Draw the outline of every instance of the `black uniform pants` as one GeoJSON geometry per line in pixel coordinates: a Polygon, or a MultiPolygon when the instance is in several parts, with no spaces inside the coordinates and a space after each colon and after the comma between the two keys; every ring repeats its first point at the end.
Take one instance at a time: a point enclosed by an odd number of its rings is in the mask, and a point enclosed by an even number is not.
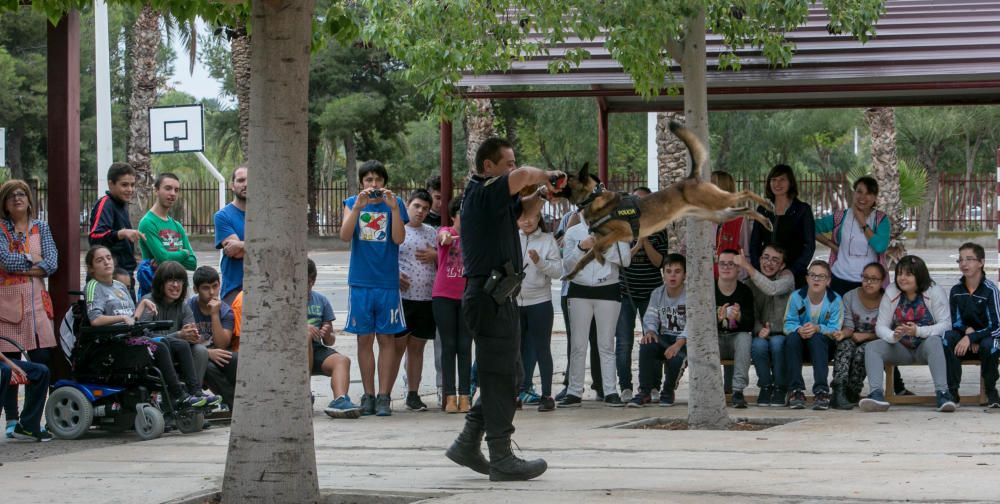
{"type": "Polygon", "coordinates": [[[476,355],[478,374],[479,397],[466,416],[468,422],[484,427],[487,441],[509,439],[514,431],[513,422],[518,380],[523,371],[520,359],[520,324],[518,308],[511,299],[499,305],[483,291],[484,278],[468,278],[463,300],[463,314],[476,344],[476,355]]]}

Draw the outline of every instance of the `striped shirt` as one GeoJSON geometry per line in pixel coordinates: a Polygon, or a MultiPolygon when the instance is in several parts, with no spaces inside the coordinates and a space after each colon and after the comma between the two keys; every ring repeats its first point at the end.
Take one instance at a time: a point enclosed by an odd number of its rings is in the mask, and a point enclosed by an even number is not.
{"type": "MultiPolygon", "coordinates": [[[[621,293],[623,297],[628,296],[637,301],[648,301],[652,291],[664,285],[660,269],[661,264],[652,264],[644,249],[640,248],[632,258],[630,265],[622,270],[623,281],[621,285],[621,293]]],[[[668,253],[668,239],[666,230],[649,235],[648,239],[655,250],[665,257],[668,253]]]]}

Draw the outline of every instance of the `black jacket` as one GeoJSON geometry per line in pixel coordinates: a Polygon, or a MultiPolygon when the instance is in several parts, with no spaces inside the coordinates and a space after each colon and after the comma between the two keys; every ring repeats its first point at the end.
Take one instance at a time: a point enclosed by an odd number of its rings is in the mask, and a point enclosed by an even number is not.
{"type": "Polygon", "coordinates": [[[120,267],[131,273],[136,269],[135,249],[133,244],[128,240],[122,240],[118,238],[117,234],[120,229],[132,229],[128,213],[127,203],[116,200],[109,192],[97,201],[91,213],[90,222],[89,242],[90,246],[103,245],[110,250],[115,260],[116,267],[120,267]]]}

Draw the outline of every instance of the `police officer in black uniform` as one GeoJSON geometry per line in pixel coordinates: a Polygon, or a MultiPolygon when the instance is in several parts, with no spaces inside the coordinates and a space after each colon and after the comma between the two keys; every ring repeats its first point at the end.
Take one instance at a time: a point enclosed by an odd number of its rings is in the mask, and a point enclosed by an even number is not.
{"type": "Polygon", "coordinates": [[[489,476],[491,481],[519,481],[533,479],[546,471],[547,465],[543,459],[527,461],[517,457],[510,451],[518,376],[522,373],[519,361],[520,333],[518,310],[515,300],[523,268],[516,220],[528,205],[540,210],[541,199],[537,194],[523,200],[517,194],[528,185],[544,185],[552,195],[556,191],[552,184],[565,181],[565,173],[528,167],[516,168],[513,146],[504,139],[493,137],[483,142],[476,154],[476,173],[466,187],[461,213],[461,243],[467,283],[463,299],[463,315],[475,338],[480,396],[467,415],[464,429],[445,454],[452,461],[489,476]],[[489,449],[489,461],[484,457],[480,448],[484,433],[489,449]]]}

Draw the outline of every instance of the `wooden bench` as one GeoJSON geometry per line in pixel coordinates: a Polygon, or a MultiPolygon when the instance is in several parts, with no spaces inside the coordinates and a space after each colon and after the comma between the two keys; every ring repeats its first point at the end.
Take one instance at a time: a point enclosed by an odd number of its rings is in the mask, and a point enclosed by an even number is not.
{"type": "MultiPolygon", "coordinates": [[[[936,400],[936,395],[896,395],[892,386],[892,378],[896,365],[890,364],[885,364],[885,383],[890,385],[885,387],[885,399],[892,404],[935,404],[936,400]]],[[[980,380],[980,389],[978,397],[978,405],[985,405],[987,401],[985,385],[982,379],[981,373],[979,373],[980,380]]],[[[963,366],[979,366],[980,362],[977,357],[974,359],[964,359],[961,361],[963,366]]],[[[720,363],[724,366],[729,365],[733,365],[734,361],[730,359],[723,359],[720,363]]],[[[756,396],[745,395],[745,399],[749,402],[756,400],[756,396]]],[[[811,363],[804,361],[802,367],[811,367],[811,363]]],[[[726,394],[727,401],[731,399],[731,394],[726,394]]],[[[927,366],[924,364],[915,364],[911,366],[927,366]]],[[[829,365],[832,371],[833,365],[832,360],[829,365]]]]}

